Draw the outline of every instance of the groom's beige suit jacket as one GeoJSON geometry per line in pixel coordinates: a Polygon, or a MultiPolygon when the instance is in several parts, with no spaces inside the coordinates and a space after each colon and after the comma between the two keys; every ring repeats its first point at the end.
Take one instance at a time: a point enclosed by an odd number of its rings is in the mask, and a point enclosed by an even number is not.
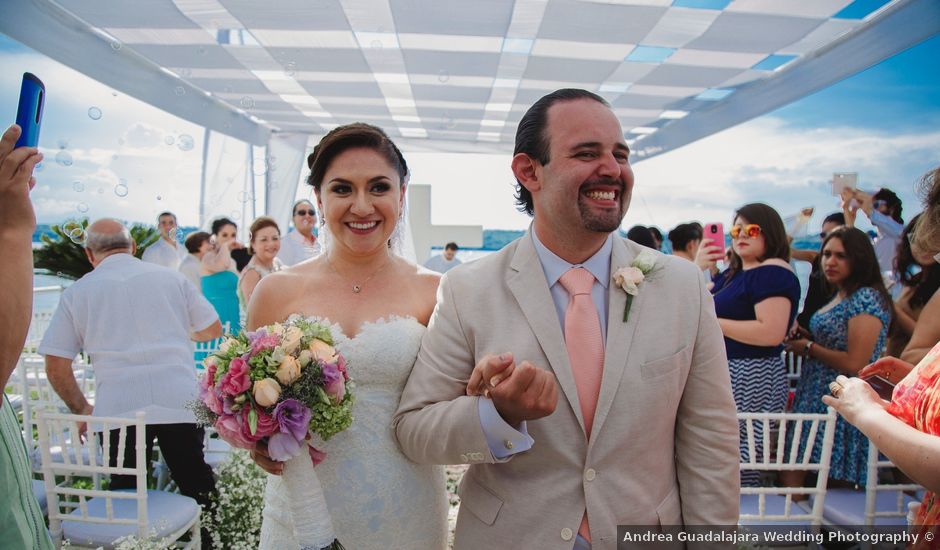
{"type": "MultiPolygon", "coordinates": [[[[618,525],[735,525],[738,518],[739,472],[738,430],[724,344],[711,297],[703,287],[700,271],[689,261],[657,253],[657,269],[641,284],[627,322],[623,321],[626,293],[611,283],[603,376],[590,441],[586,441],[583,418],[559,320],[530,233],[496,253],[453,269],[441,282],[437,304],[393,423],[403,452],[415,462],[438,464],[471,463],[460,487],[461,504],[456,533],[457,550],[508,549],[571,550],[586,506],[595,550],[615,550],[618,525]],[[465,396],[465,388],[474,366],[484,355],[511,351],[517,363],[527,360],[554,373],[560,386],[558,405],[551,416],[526,423],[534,447],[502,461],[495,459],[487,444],[478,414],[478,397],[465,396]]],[[[610,272],[629,265],[643,247],[614,236],[610,272]]]]}

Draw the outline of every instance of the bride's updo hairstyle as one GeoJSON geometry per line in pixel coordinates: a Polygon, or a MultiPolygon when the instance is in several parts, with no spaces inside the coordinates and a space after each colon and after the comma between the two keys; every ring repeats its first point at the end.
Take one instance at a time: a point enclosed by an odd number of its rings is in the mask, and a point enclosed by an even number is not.
{"type": "Polygon", "coordinates": [[[408,174],[408,170],[406,162],[400,151],[383,130],[375,126],[364,123],[353,123],[335,128],[325,135],[307,158],[307,163],[311,173],[306,182],[313,187],[315,191],[319,193],[325,173],[334,158],[347,150],[357,148],[366,148],[374,151],[384,158],[388,164],[396,170],[400,178],[400,183],[404,183],[408,174]]]}

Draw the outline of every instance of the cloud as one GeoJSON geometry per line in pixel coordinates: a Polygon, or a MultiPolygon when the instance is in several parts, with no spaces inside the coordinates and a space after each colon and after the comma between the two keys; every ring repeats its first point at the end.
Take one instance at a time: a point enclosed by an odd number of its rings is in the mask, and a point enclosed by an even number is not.
{"type": "Polygon", "coordinates": [[[134,148],[149,148],[164,145],[164,136],[166,132],[144,123],[138,122],[129,127],[123,136],[124,144],[129,147],[134,148]]]}
{"type": "Polygon", "coordinates": [[[805,206],[816,206],[815,224],[819,224],[825,215],[838,208],[838,200],[831,196],[830,178],[833,172],[859,172],[859,188],[874,190],[884,186],[892,188],[903,198],[907,218],[920,209],[913,190],[913,182],[922,174],[936,165],[940,159],[940,132],[892,134],[883,131],[846,127],[826,127],[808,131],[791,127],[782,119],[769,116],[738,126],[666,154],[635,164],[636,181],[635,197],[639,197],[627,217],[626,225],[637,223],[654,223],[666,229],[687,220],[712,221],[730,221],[734,209],[749,202],[764,202],[773,206],[785,217],[805,206]]]}

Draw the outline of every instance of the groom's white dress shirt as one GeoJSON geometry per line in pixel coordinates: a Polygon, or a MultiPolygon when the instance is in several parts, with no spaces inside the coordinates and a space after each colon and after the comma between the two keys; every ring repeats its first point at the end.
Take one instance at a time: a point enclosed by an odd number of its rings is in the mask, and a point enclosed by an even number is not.
{"type": "MultiPolygon", "coordinates": [[[[560,277],[571,268],[582,267],[591,272],[595,277],[591,297],[599,315],[602,333],[606,343],[607,328],[606,324],[610,277],[610,262],[612,246],[612,235],[608,237],[600,249],[582,264],[571,264],[559,257],[543,245],[533,227],[530,232],[537,254],[550,289],[557,314],[563,333],[565,315],[570,296],[559,281],[560,277]]],[[[529,436],[525,420],[518,431],[503,420],[490,399],[480,398],[478,407],[481,423],[488,445],[494,456],[499,459],[504,459],[514,454],[530,449],[535,441],[529,436]]],[[[515,357],[516,361],[526,360],[521,357],[515,357]]]]}

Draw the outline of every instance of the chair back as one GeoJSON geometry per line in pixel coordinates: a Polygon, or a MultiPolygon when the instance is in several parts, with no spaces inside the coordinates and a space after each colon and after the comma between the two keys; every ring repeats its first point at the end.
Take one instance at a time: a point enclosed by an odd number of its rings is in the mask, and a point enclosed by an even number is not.
{"type": "Polygon", "coordinates": [[[34,352],[39,345],[50,323],[54,313],[53,311],[38,311],[33,313],[27,336],[27,338],[24,346],[24,350],[30,352],[34,352]]]}
{"type": "Polygon", "coordinates": [[[782,354],[783,360],[786,367],[786,377],[790,391],[795,391],[797,383],[801,376],[803,358],[802,356],[791,351],[784,351],[782,354]]]}
{"type": "Polygon", "coordinates": [[[913,483],[880,483],[879,475],[883,469],[894,468],[894,464],[888,459],[882,456],[873,441],[869,440],[867,483],[865,494],[865,526],[874,526],[878,518],[902,518],[905,523],[908,512],[908,504],[913,498],[907,493],[916,493],[925,489],[921,486],[913,483]],[[879,494],[888,494],[890,498],[879,498],[879,494]]]}
{"type": "Polygon", "coordinates": [[[194,355],[196,367],[198,369],[204,369],[203,361],[207,356],[218,351],[221,343],[225,339],[225,335],[229,334],[230,330],[230,323],[227,321],[222,325],[223,337],[203,342],[194,342],[194,355]]]}
{"type": "MultiPolygon", "coordinates": [[[[97,417],[41,411],[38,413],[39,443],[42,454],[42,469],[48,504],[49,527],[55,541],[62,542],[63,521],[97,524],[136,526],[138,537],[142,539],[147,536],[147,463],[145,459],[145,414],[139,411],[134,419],[97,417]],[[101,475],[131,475],[136,477],[136,490],[109,491],[98,488],[82,488],[74,486],[74,478],[90,478],[101,475]],[[124,454],[128,430],[131,426],[136,429],[135,445],[136,467],[125,466],[124,454]],[[137,514],[133,518],[119,517],[114,513],[116,500],[135,501],[137,514]],[[69,442],[71,452],[63,452],[61,461],[53,460],[51,449],[55,440],[69,442]],[[109,464],[111,445],[110,433],[117,430],[117,459],[114,465],[109,464]],[[90,499],[104,499],[103,512],[99,514],[89,510],[90,499]],[[88,423],[88,435],[83,439],[69,435],[79,434],[80,423],[88,423]]],[[[96,505],[94,510],[101,511],[101,505],[96,505]]]]}
{"type": "MultiPolygon", "coordinates": [[[[38,413],[42,411],[67,413],[69,409],[55,391],[47,378],[44,356],[24,352],[20,357],[16,368],[19,387],[22,393],[23,431],[24,440],[35,472],[40,472],[39,462],[40,458],[35,430],[38,413]]],[[[82,392],[90,402],[94,402],[95,384],[92,366],[79,357],[73,365],[75,377],[82,392]]],[[[65,451],[66,440],[59,441],[53,438],[50,442],[53,447],[65,451]]]]}
{"type": "Polygon", "coordinates": [[[739,520],[756,521],[804,521],[817,529],[821,524],[835,430],[836,414],[831,407],[826,414],[792,413],[738,413],[738,421],[745,427],[746,435],[747,459],[741,459],[740,469],[773,472],[800,470],[818,473],[815,487],[741,487],[742,500],[757,498],[756,513],[742,513],[739,520]],[[793,495],[806,495],[815,497],[812,509],[808,512],[800,506],[794,506],[793,495]],[[813,458],[817,437],[822,432],[817,460],[813,458]],[[805,448],[800,453],[800,442],[803,434],[807,435],[805,448]],[[764,438],[755,437],[759,427],[763,429],[764,438]],[[786,445],[789,437],[791,445],[786,445]]]}

